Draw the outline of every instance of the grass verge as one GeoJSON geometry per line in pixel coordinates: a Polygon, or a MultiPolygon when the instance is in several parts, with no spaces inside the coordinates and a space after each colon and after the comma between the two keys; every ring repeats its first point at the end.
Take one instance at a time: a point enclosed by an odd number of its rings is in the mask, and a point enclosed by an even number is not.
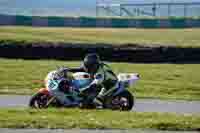
{"type": "Polygon", "coordinates": [[[3,128],[56,128],[63,129],[74,128],[105,129],[121,129],[144,128],[149,128],[163,130],[200,130],[200,115],[182,115],[163,113],[145,113],[127,112],[123,112],[104,110],[90,110],[68,109],[54,109],[42,110],[20,109],[0,109],[0,127],[3,128]]]}
{"type": "MultiPolygon", "coordinates": [[[[200,80],[199,76],[200,74],[199,67],[200,69],[200,64],[142,64],[120,63],[109,63],[115,73],[136,72],[140,74],[141,78],[136,85],[130,88],[130,91],[135,93],[136,97],[145,98],[175,99],[194,100],[200,100],[200,80]]],[[[27,60],[5,59],[0,59],[0,94],[32,94],[38,90],[33,88],[43,87],[42,83],[37,82],[37,80],[43,80],[49,71],[56,69],[56,66],[65,66],[72,67],[79,66],[81,62],[66,61],[44,60],[27,60]]]]}
{"type": "Polygon", "coordinates": [[[43,28],[29,27],[7,26],[0,26],[0,43],[15,44],[39,43],[41,44],[45,42],[49,42],[56,43],[60,42],[71,43],[83,43],[92,44],[101,43],[117,45],[130,44],[148,45],[155,46],[161,45],[164,46],[190,47],[200,47],[200,40],[199,36],[200,32],[200,29],[146,29],[124,28],[119,29],[115,28],[43,28]]]}

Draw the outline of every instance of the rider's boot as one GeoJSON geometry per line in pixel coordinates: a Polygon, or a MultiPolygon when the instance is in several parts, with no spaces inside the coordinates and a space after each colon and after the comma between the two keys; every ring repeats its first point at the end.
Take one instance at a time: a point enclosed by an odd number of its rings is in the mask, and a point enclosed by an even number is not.
{"type": "Polygon", "coordinates": [[[106,89],[104,88],[102,88],[98,95],[97,94],[96,98],[94,98],[93,102],[96,107],[97,108],[101,108],[99,109],[103,108],[104,95],[106,91],[106,89]]]}
{"type": "Polygon", "coordinates": [[[93,103],[97,109],[102,109],[103,107],[103,99],[102,99],[98,97],[96,97],[93,101],[93,103]]]}

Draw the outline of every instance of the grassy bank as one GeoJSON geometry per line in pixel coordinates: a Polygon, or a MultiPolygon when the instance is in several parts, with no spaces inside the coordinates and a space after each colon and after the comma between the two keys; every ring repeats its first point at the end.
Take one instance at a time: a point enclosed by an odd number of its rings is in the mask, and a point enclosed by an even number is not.
{"type": "Polygon", "coordinates": [[[156,44],[152,46],[162,45],[167,46],[190,47],[200,47],[200,40],[199,36],[200,32],[200,29],[141,29],[127,28],[123,29],[123,28],[118,29],[112,28],[45,28],[21,27],[9,26],[7,27],[0,27],[0,41],[3,41],[7,43],[20,43],[18,44],[24,43],[31,42],[29,43],[36,42],[34,43],[43,42],[57,42],[80,43],[87,43],[92,44],[99,43],[118,44],[122,44],[131,43],[129,44],[137,43],[141,45],[145,45],[156,44]]]}
{"type": "MultiPolygon", "coordinates": [[[[200,71],[199,72],[200,64],[142,64],[120,63],[111,63],[109,64],[116,73],[131,72],[138,72],[141,76],[141,80],[137,83],[135,87],[131,87],[130,90],[135,93],[137,97],[146,98],[176,99],[195,100],[200,100],[200,77],[199,79],[200,71]]],[[[38,90],[33,88],[43,87],[43,84],[37,82],[37,80],[43,80],[47,73],[52,70],[56,69],[56,65],[63,66],[67,66],[72,67],[80,65],[80,62],[76,62],[48,60],[26,60],[4,59],[0,59],[0,74],[1,72],[0,81],[0,94],[31,94],[38,90]]]]}
{"type": "Polygon", "coordinates": [[[144,128],[149,128],[165,130],[200,130],[200,115],[180,115],[164,113],[143,113],[129,112],[107,111],[88,110],[70,109],[58,109],[60,110],[55,109],[41,110],[19,109],[0,109],[0,127],[3,128],[67,128],[88,128],[92,129],[96,128],[101,129],[121,129],[144,128]]]}

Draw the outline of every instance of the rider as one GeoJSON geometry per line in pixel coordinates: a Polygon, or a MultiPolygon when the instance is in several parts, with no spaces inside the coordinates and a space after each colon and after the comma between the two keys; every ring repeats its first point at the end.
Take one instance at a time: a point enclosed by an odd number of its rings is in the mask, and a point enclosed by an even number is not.
{"type": "Polygon", "coordinates": [[[99,88],[101,89],[100,91],[94,99],[93,101],[96,106],[102,107],[103,101],[105,97],[110,95],[117,87],[118,78],[117,77],[108,65],[102,62],[97,54],[93,53],[92,53],[85,56],[82,66],[79,68],[72,68],[68,70],[71,72],[86,72],[90,74],[93,78],[93,82],[89,85],[86,87],[81,89],[80,92],[80,93],[84,94],[86,92],[92,90],[90,89],[95,89],[99,88]]]}

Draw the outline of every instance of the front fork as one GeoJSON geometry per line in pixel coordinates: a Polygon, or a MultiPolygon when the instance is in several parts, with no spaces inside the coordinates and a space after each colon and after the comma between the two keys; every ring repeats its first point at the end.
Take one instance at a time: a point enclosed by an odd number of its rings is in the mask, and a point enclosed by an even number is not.
{"type": "Polygon", "coordinates": [[[57,98],[54,96],[52,96],[48,101],[46,105],[48,108],[49,104],[50,104],[57,98]]]}
{"type": "Polygon", "coordinates": [[[54,96],[52,96],[47,88],[41,88],[39,91],[39,92],[44,94],[50,97],[50,100],[49,98],[46,104],[46,108],[47,107],[57,98],[54,96]]]}

